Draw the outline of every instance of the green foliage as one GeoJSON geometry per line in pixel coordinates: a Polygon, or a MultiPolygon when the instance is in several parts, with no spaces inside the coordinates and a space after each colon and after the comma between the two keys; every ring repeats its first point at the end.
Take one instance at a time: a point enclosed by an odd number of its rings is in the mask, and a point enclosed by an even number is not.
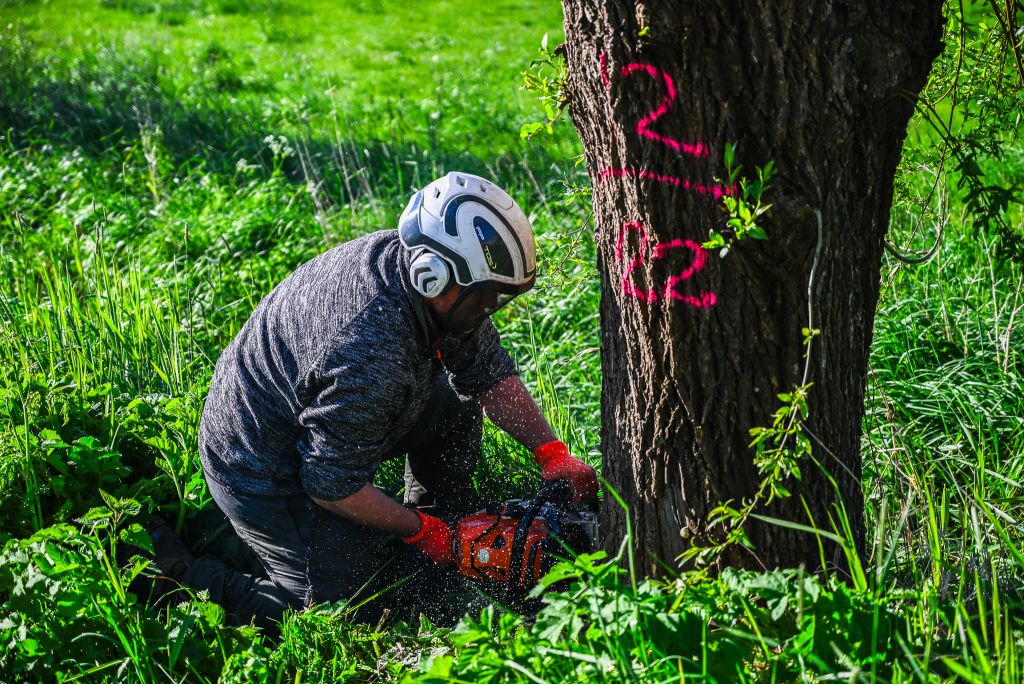
{"type": "Polygon", "coordinates": [[[927,214],[931,198],[947,176],[977,233],[997,237],[1003,254],[1020,262],[1024,259],[1024,231],[1020,229],[1021,199],[1024,195],[1024,178],[1004,162],[1004,155],[1012,152],[1020,134],[1024,107],[1024,74],[1021,59],[1024,48],[1024,13],[1019,4],[976,1],[947,4],[946,49],[936,62],[928,83],[917,102],[917,112],[898,175],[895,207],[927,214]]]}
{"type": "Polygon", "coordinates": [[[771,426],[750,428],[749,432],[753,439],[750,445],[754,450],[754,462],[759,472],[768,482],[768,504],[777,496],[785,497],[790,495],[781,483],[788,478],[800,479],[799,460],[812,455],[811,439],[800,429],[799,423],[808,417],[807,396],[812,384],[794,388],[792,392],[779,394],[778,398],[783,404],[775,411],[771,426]]]}
{"type": "MultiPolygon", "coordinates": [[[[227,627],[221,610],[198,597],[172,610],[145,607],[124,588],[154,570],[123,547],[147,547],[138,519],[155,509],[171,519],[190,543],[210,504],[195,455],[198,420],[215,361],[261,297],[296,266],[344,239],[393,224],[410,191],[453,167],[493,176],[527,207],[539,235],[540,280],[528,299],[502,311],[498,325],[524,376],[574,452],[599,465],[600,342],[595,248],[587,204],[590,189],[569,127],[552,125],[562,111],[564,62],[547,44],[525,77],[548,106],[531,147],[518,146],[530,109],[513,84],[537,27],[558,25],[557,5],[455,2],[408,22],[397,2],[305,3],[228,0],[192,2],[3,3],[12,30],[0,36],[0,546],[0,679],[18,681],[572,681],[1021,680],[1024,561],[1019,490],[1024,482],[1024,358],[1020,349],[1022,266],[1005,256],[1009,230],[1020,231],[1017,192],[1024,179],[1015,59],[991,5],[950,6],[950,39],[926,99],[954,134],[948,148],[936,147],[923,108],[908,140],[896,201],[893,239],[924,240],[931,224],[949,226],[933,263],[914,269],[887,262],[872,351],[863,444],[870,557],[853,583],[791,571],[710,573],[697,568],[657,583],[624,573],[629,559],[587,556],[556,566],[533,622],[493,605],[449,632],[428,624],[353,625],[343,603],[287,617],[279,643],[266,642],[256,629],[227,627]],[[450,31],[454,16],[474,31],[450,31]]],[[[815,459],[801,427],[809,386],[782,395],[776,416],[752,436],[763,502],[786,494],[786,482],[815,459]]],[[[530,492],[537,480],[529,455],[489,427],[476,485],[485,501],[530,492]]],[[[757,233],[774,169],[768,165],[746,180],[728,148],[728,183],[738,184],[718,249],[757,233]]],[[[740,517],[774,523],[743,502],[719,509],[723,540],[742,546],[740,517]]],[[[839,511],[826,529],[794,528],[809,535],[847,539],[839,511]]],[[[381,471],[381,485],[399,487],[398,464],[381,471]]]]}
{"type": "Polygon", "coordinates": [[[210,603],[195,600],[162,612],[140,605],[126,587],[147,570],[148,563],[136,556],[121,568],[115,558],[118,544],[145,544],[148,537],[137,523],[126,523],[141,511],[138,502],[101,493],[105,506],[91,509],[77,521],[79,526],[64,524],[47,527],[22,540],[9,540],[0,552],[0,593],[5,599],[0,608],[0,671],[21,680],[52,680],[70,676],[94,679],[147,681],[182,678],[204,681],[215,679],[221,668],[220,655],[238,635],[223,627],[224,609],[210,603]]]}
{"type": "Polygon", "coordinates": [[[526,71],[522,72],[523,88],[535,95],[544,109],[545,121],[522,124],[519,135],[526,140],[543,131],[550,135],[554,132],[553,125],[561,119],[567,106],[565,57],[559,46],[552,50],[548,49],[549,35],[544,33],[539,50],[541,57],[532,61],[526,71]]]}
{"type": "MultiPolygon", "coordinates": [[[[754,451],[754,463],[762,479],[754,495],[742,502],[740,508],[734,508],[731,500],[720,503],[709,512],[707,525],[710,530],[721,528],[720,538],[712,543],[694,543],[676,559],[684,564],[693,562],[699,567],[704,567],[716,561],[732,546],[741,545],[749,549],[754,548],[743,527],[751,517],[758,517],[753,511],[770,504],[777,498],[787,498],[791,495],[785,484],[789,479],[801,480],[800,461],[812,457],[812,443],[801,425],[808,415],[807,395],[811,387],[810,383],[794,388],[791,392],[778,394],[778,398],[782,405],[775,411],[771,426],[750,428],[749,432],[753,439],[750,444],[754,451]]],[[[703,574],[693,574],[692,578],[703,580],[703,574]]]]}
{"type": "Polygon", "coordinates": [[[726,181],[718,181],[731,190],[721,197],[722,207],[727,216],[725,227],[720,231],[713,229],[709,230],[709,239],[702,244],[706,249],[720,249],[723,256],[728,253],[734,243],[748,237],[760,240],[767,239],[768,235],[758,223],[758,219],[768,212],[772,205],[763,203],[762,199],[776,173],[773,161],[769,161],[764,167],[756,167],[757,178],[753,180],[741,176],[742,166],[735,163],[735,145],[727,143],[725,147],[724,158],[727,174],[726,181]]]}
{"type": "MultiPolygon", "coordinates": [[[[624,582],[621,564],[596,553],[557,565],[544,580],[543,606],[531,627],[522,618],[487,607],[476,617],[466,617],[451,634],[449,647],[430,652],[404,682],[501,682],[676,681],[698,677],[710,682],[745,681],[803,681],[820,678],[906,678],[910,673],[901,662],[905,655],[922,652],[921,633],[915,635],[914,612],[901,610],[906,599],[896,594],[885,597],[789,569],[763,573],[726,569],[719,577],[694,583],[683,577],[671,582],[624,582]]],[[[944,654],[945,643],[933,645],[932,656],[944,654]]]]}

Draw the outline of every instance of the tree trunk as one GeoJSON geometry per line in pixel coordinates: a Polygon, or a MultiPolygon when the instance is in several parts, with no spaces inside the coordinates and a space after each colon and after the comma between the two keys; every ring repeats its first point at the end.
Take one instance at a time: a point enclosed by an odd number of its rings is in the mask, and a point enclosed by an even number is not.
{"type": "MultiPolygon", "coordinates": [[[[916,98],[941,47],[941,0],[802,3],[794,0],[668,0],[642,4],[632,0],[564,0],[569,111],[581,138],[592,184],[602,289],[603,474],[628,504],[642,573],[658,574],[659,563],[671,567],[692,538],[708,540],[707,514],[718,503],[752,496],[759,482],[748,429],[770,424],[781,393],[803,384],[803,328],[808,325],[808,299],[820,334],[810,358],[810,414],[806,424],[816,460],[801,463],[802,481],[785,483],[794,494],[758,512],[804,524],[830,529],[838,499],[844,504],[857,548],[863,554],[864,532],[860,445],[865,378],[896,167],[916,98]],[[723,257],[699,246],[726,223],[720,195],[726,191],[723,150],[732,141],[746,176],[773,159],[779,174],[764,199],[774,206],[764,222],[768,240],[742,239],[723,257]]],[[[819,568],[822,556],[814,536],[777,525],[751,523],[747,529],[756,550],[729,557],[731,564],[819,568]]],[[[602,536],[615,548],[626,531],[624,511],[613,503],[604,507],[602,536]]],[[[825,562],[844,565],[837,547],[824,547],[825,562]]]]}

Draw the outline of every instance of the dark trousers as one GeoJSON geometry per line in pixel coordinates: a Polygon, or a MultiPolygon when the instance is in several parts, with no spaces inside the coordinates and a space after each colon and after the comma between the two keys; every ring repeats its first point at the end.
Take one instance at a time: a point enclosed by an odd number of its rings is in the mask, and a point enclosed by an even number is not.
{"type": "MultiPolygon", "coordinates": [[[[303,493],[286,496],[257,496],[231,490],[208,477],[209,492],[242,540],[257,554],[267,576],[263,577],[231,571],[215,556],[203,556],[191,563],[182,583],[195,590],[208,590],[212,600],[221,604],[237,623],[254,622],[274,632],[286,609],[299,610],[319,603],[346,600],[356,619],[371,622],[380,619],[383,609],[421,608],[437,624],[459,618],[451,602],[433,600],[448,594],[459,583],[453,569],[436,566],[413,547],[383,533],[328,512],[303,493]]],[[[478,508],[471,482],[482,441],[482,411],[477,401],[461,401],[441,374],[416,425],[385,455],[385,460],[406,454],[405,504],[433,507],[433,513],[449,520],[478,508]]]]}

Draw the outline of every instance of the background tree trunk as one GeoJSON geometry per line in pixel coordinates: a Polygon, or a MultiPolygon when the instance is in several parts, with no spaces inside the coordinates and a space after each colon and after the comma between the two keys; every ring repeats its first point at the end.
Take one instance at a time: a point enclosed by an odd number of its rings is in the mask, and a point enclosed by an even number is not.
{"type": "MultiPolygon", "coordinates": [[[[812,299],[819,336],[812,357],[809,429],[816,459],[838,484],[838,493],[818,467],[804,461],[802,483],[787,483],[793,494],[764,513],[807,524],[803,498],[818,525],[827,528],[838,495],[842,497],[857,544],[863,549],[864,532],[860,445],[865,377],[895,173],[909,117],[941,44],[942,17],[940,0],[802,3],[794,0],[663,0],[646,4],[628,0],[564,0],[570,114],[582,140],[592,184],[602,285],[603,443],[604,475],[628,503],[643,573],[658,574],[658,560],[673,567],[689,536],[705,539],[708,510],[720,502],[752,495],[759,482],[747,429],[769,423],[780,402],[776,395],[801,384],[809,276],[816,252],[820,252],[812,299]],[[765,200],[775,205],[765,225],[770,239],[740,241],[724,259],[696,247],[725,222],[715,178],[725,177],[723,152],[727,142],[738,143],[737,159],[747,176],[772,159],[780,172],[765,200]]],[[[813,536],[776,526],[752,525],[747,529],[757,550],[728,559],[749,566],[821,565],[813,536]]],[[[605,507],[602,534],[615,547],[625,532],[624,513],[613,502],[605,507]]],[[[825,548],[827,563],[840,562],[836,548],[825,548]]]]}

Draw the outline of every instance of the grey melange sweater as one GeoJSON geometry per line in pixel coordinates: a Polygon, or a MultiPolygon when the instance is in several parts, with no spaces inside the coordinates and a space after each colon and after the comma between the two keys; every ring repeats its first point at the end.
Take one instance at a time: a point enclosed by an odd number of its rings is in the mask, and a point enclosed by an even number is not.
{"type": "Polygon", "coordinates": [[[326,501],[347,497],[372,480],[383,453],[407,432],[418,416],[440,371],[446,370],[450,384],[462,397],[477,397],[517,372],[489,319],[464,340],[446,338],[439,343],[436,325],[408,282],[408,256],[393,229],[370,234],[338,246],[299,267],[266,296],[218,360],[199,428],[199,451],[205,473],[229,489],[256,495],[284,495],[302,491],[326,501]]]}

